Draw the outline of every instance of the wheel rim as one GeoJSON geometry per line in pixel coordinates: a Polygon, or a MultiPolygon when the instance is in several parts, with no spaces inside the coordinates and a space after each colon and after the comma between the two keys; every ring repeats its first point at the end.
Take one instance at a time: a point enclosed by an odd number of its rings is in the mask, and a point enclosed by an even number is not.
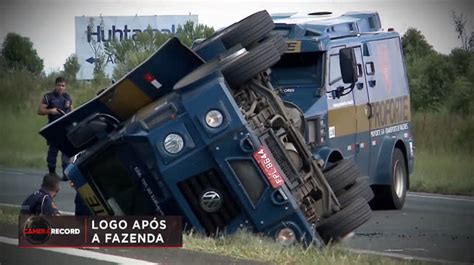
{"type": "Polygon", "coordinates": [[[402,198],[404,193],[405,179],[404,175],[403,168],[400,164],[400,162],[398,159],[395,163],[394,170],[395,188],[395,192],[398,198],[402,198]]]}

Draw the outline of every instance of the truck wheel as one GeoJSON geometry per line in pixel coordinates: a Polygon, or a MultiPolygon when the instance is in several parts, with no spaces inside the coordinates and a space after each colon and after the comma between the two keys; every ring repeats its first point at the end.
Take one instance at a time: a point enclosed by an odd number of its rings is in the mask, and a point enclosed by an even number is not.
{"type": "Polygon", "coordinates": [[[228,66],[223,69],[222,71],[227,81],[232,88],[236,89],[246,82],[253,78],[255,76],[264,71],[273,65],[280,60],[280,54],[276,47],[275,47],[273,39],[269,39],[249,51],[244,55],[239,58],[234,62],[228,66]]]}
{"type": "Polygon", "coordinates": [[[326,243],[332,241],[336,241],[342,238],[369,220],[371,216],[371,210],[366,201],[362,198],[358,198],[350,203],[347,207],[343,208],[338,212],[328,218],[323,220],[317,228],[318,232],[326,243]]]}
{"type": "Polygon", "coordinates": [[[371,207],[375,209],[401,209],[403,206],[405,201],[407,189],[407,182],[408,178],[407,169],[405,162],[404,156],[401,150],[396,147],[392,156],[391,167],[391,172],[390,179],[391,185],[373,185],[372,188],[375,194],[374,198],[371,202],[371,207]]]}
{"type": "Polygon", "coordinates": [[[235,23],[224,29],[216,32],[216,33],[193,48],[195,52],[199,53],[199,51],[204,50],[209,46],[210,47],[217,41],[221,41],[225,48],[228,49],[240,43],[244,47],[245,47],[264,38],[274,27],[273,20],[267,11],[263,10],[249,16],[240,21],[235,23]]]}
{"type": "Polygon", "coordinates": [[[265,42],[270,41],[278,51],[280,55],[283,55],[287,50],[288,45],[285,40],[281,35],[282,34],[269,34],[269,35],[265,37],[265,38],[258,42],[254,43],[246,48],[249,50],[265,42]]]}
{"type": "Polygon", "coordinates": [[[356,182],[352,185],[345,189],[336,193],[337,198],[343,209],[353,201],[358,198],[362,198],[367,202],[368,202],[373,199],[374,195],[374,194],[368,183],[368,181],[364,178],[358,178],[356,182]]]}
{"type": "Polygon", "coordinates": [[[354,184],[357,178],[361,176],[357,166],[352,159],[344,159],[339,161],[323,171],[325,177],[332,190],[336,193],[342,190],[350,185],[354,184]]]}
{"type": "Polygon", "coordinates": [[[288,45],[284,39],[280,34],[275,34],[273,39],[274,45],[278,50],[280,53],[280,55],[282,55],[287,51],[288,47],[288,45]]]}

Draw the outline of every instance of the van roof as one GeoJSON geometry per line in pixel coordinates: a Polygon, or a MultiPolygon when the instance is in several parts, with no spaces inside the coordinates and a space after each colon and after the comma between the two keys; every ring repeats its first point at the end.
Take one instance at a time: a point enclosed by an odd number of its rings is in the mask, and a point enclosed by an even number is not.
{"type": "Polygon", "coordinates": [[[326,50],[331,40],[342,39],[364,35],[369,35],[373,36],[378,35],[378,38],[393,37],[394,32],[383,32],[380,19],[378,12],[372,11],[365,11],[363,12],[350,12],[339,15],[335,15],[330,12],[315,12],[306,14],[296,13],[280,13],[272,14],[275,24],[275,31],[280,33],[284,37],[290,40],[295,40],[302,41],[301,46],[302,51],[317,51],[326,50]]]}
{"type": "Polygon", "coordinates": [[[382,30],[379,16],[377,12],[368,11],[366,12],[351,12],[340,15],[335,15],[330,12],[315,12],[306,14],[294,13],[287,13],[273,14],[272,16],[277,24],[297,25],[307,30],[312,31],[320,36],[327,35],[331,37],[350,34],[368,32],[374,32],[382,30]]]}

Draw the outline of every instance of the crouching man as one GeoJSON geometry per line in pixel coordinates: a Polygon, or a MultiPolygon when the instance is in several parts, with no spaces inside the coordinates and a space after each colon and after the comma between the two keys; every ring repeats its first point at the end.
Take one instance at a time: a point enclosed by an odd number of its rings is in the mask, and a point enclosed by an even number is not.
{"type": "Polygon", "coordinates": [[[37,215],[56,216],[60,214],[53,200],[58,193],[60,189],[60,181],[57,175],[49,173],[44,176],[42,184],[40,189],[29,195],[26,199],[22,204],[20,214],[31,215],[37,215]]]}

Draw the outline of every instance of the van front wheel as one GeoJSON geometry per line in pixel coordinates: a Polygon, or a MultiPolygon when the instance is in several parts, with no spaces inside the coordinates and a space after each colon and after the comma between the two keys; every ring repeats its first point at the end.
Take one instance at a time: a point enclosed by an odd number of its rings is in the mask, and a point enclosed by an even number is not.
{"type": "Polygon", "coordinates": [[[399,148],[395,148],[392,156],[391,167],[391,173],[390,177],[391,185],[373,185],[372,188],[374,192],[375,196],[370,204],[373,209],[401,209],[403,206],[405,201],[407,189],[407,184],[408,178],[407,169],[403,153],[399,148]]]}

